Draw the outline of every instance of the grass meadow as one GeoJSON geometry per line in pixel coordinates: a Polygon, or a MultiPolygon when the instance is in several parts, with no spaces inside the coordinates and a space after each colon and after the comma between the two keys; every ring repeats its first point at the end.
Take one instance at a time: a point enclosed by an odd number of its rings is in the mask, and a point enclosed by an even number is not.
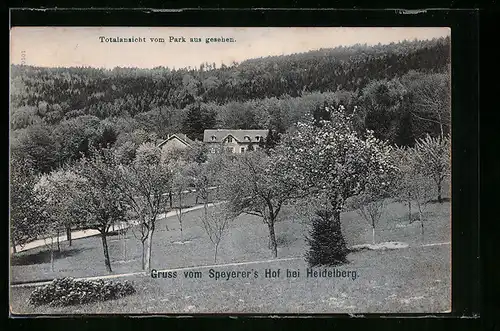
{"type": "MultiPolygon", "coordinates": [[[[194,267],[203,274],[200,278],[185,278],[182,270],[175,279],[164,278],[154,279],[150,275],[138,274],[116,279],[128,279],[134,283],[138,293],[128,297],[101,303],[58,308],[45,306],[35,307],[28,304],[27,300],[34,287],[11,287],[11,311],[16,314],[119,313],[189,313],[337,313],[442,312],[451,308],[451,252],[449,243],[451,239],[450,202],[430,204],[426,214],[425,231],[422,238],[419,222],[409,223],[407,206],[392,201],[387,207],[376,230],[376,242],[397,241],[408,243],[409,248],[377,251],[366,250],[349,253],[349,263],[336,268],[340,270],[356,270],[358,278],[305,278],[307,265],[304,258],[307,247],[305,235],[309,226],[292,207],[285,209],[276,225],[278,245],[278,260],[273,261],[268,246],[267,226],[258,217],[243,215],[234,220],[221,242],[217,259],[217,265],[249,262],[248,264],[212,267],[215,271],[251,270],[259,272],[259,277],[222,280],[210,278],[208,272],[214,263],[213,247],[200,222],[201,210],[191,211],[183,216],[183,242],[181,242],[178,220],[175,216],[159,220],[154,236],[152,267],[159,270],[194,267]],[[281,278],[264,278],[264,269],[281,269],[281,278]],[[300,277],[288,278],[283,275],[287,269],[300,272],[300,277]]],[[[15,254],[11,259],[11,283],[47,280],[63,276],[82,277],[106,275],[101,240],[98,236],[75,240],[70,248],[67,242],[61,243],[61,253],[56,255],[53,273],[50,264],[50,253],[45,246],[15,254]]],[[[111,236],[108,241],[113,274],[141,272],[141,246],[130,228],[125,241],[118,236],[111,236]]],[[[355,211],[343,213],[341,217],[344,234],[349,245],[372,243],[371,227],[355,211]]]]}

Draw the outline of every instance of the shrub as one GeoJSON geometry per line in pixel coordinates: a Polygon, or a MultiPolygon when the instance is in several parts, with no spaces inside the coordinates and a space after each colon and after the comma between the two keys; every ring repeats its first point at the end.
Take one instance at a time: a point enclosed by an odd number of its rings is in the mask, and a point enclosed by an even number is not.
{"type": "Polygon", "coordinates": [[[103,301],[115,299],[135,293],[135,289],[129,281],[119,282],[115,282],[100,280],[90,281],[92,280],[76,280],[71,278],[54,279],[51,283],[36,289],[32,292],[29,298],[29,303],[33,305],[43,305],[47,304],[53,306],[65,306],[103,301]]]}
{"type": "Polygon", "coordinates": [[[332,266],[347,263],[347,257],[348,251],[341,230],[340,222],[336,221],[333,216],[332,213],[326,210],[320,210],[316,212],[316,216],[312,220],[312,226],[306,239],[309,246],[309,250],[306,254],[306,259],[310,267],[325,265],[332,266]]]}

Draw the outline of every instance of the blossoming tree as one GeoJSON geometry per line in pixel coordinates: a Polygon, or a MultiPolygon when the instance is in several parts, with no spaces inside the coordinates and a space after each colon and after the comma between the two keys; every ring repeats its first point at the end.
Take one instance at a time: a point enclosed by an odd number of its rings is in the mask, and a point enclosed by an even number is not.
{"type": "MultiPolygon", "coordinates": [[[[368,131],[364,137],[357,134],[353,128],[350,115],[345,112],[341,105],[336,109],[325,106],[329,116],[319,121],[311,119],[298,124],[295,130],[284,136],[282,145],[277,148],[277,154],[281,156],[279,161],[281,171],[289,173],[295,182],[299,183],[302,190],[317,198],[325,201],[324,208],[328,209],[336,228],[341,234],[340,215],[348,198],[358,195],[366,190],[372,185],[389,186],[392,178],[399,169],[391,162],[389,145],[373,136],[373,132],[368,131]]],[[[345,256],[347,249],[343,236],[339,236],[338,254],[345,256]]]]}
{"type": "Polygon", "coordinates": [[[285,204],[303,196],[301,195],[306,192],[299,189],[298,184],[294,180],[290,172],[282,171],[279,167],[279,161],[282,157],[274,152],[270,155],[260,150],[240,155],[232,160],[228,158],[222,174],[224,181],[222,184],[222,193],[223,197],[228,203],[228,211],[231,215],[236,216],[240,214],[247,214],[261,217],[263,221],[268,227],[269,235],[268,245],[272,252],[273,257],[277,257],[278,253],[277,248],[277,243],[275,231],[275,224],[279,214],[285,204]]]}
{"type": "Polygon", "coordinates": [[[108,246],[107,237],[112,225],[121,222],[125,221],[125,214],[126,210],[124,202],[125,198],[121,191],[118,188],[122,185],[120,179],[118,171],[118,165],[111,149],[105,149],[97,150],[92,147],[90,156],[82,159],[76,166],[76,173],[81,180],[76,190],[80,193],[76,197],[78,205],[78,209],[87,228],[94,229],[99,231],[103,246],[105,265],[108,272],[112,272],[108,246]]]}
{"type": "Polygon", "coordinates": [[[158,218],[166,203],[167,197],[164,193],[166,188],[170,187],[172,178],[171,171],[161,159],[161,150],[153,144],[149,143],[143,143],[137,150],[135,159],[128,165],[121,165],[119,173],[120,183],[117,187],[117,191],[121,193],[130,210],[137,219],[137,230],[138,235],[134,234],[140,241],[142,246],[142,252],[141,265],[142,269],[147,271],[151,269],[151,262],[153,238],[158,218]]]}
{"type": "Polygon", "coordinates": [[[69,169],[59,169],[51,172],[52,173],[41,175],[34,187],[34,192],[37,200],[40,204],[41,213],[45,220],[43,224],[45,234],[50,235],[50,242],[49,246],[50,252],[51,270],[54,271],[54,235],[57,243],[57,251],[60,251],[59,232],[61,226],[65,226],[67,233],[67,238],[71,246],[71,227],[77,224],[80,219],[78,201],[79,190],[77,190],[78,185],[83,183],[83,179],[69,169]]]}
{"type": "Polygon", "coordinates": [[[34,172],[31,166],[27,162],[12,157],[10,171],[10,190],[9,194],[10,206],[9,212],[10,224],[10,239],[13,252],[16,253],[16,245],[21,247],[46,231],[46,219],[42,216],[43,205],[42,201],[37,198],[34,188],[39,179],[34,172]]]}
{"type": "Polygon", "coordinates": [[[439,136],[435,137],[427,136],[418,140],[415,145],[416,166],[421,174],[430,178],[434,181],[437,193],[437,199],[439,203],[443,203],[442,192],[443,182],[450,173],[451,167],[451,141],[448,136],[444,137],[439,136]]]}

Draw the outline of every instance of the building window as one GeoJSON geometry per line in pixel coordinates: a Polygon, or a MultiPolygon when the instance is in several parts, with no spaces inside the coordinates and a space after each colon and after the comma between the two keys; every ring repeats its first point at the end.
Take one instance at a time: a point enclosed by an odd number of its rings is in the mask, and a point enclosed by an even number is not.
{"type": "Polygon", "coordinates": [[[214,136],[211,136],[211,140],[214,141],[217,139],[216,136],[212,135],[214,136]]]}
{"type": "Polygon", "coordinates": [[[245,152],[245,147],[241,147],[240,152],[243,153],[245,152]]]}
{"type": "Polygon", "coordinates": [[[252,139],[248,136],[246,136],[245,135],[244,140],[249,141],[252,139]]]}
{"type": "Polygon", "coordinates": [[[260,141],[261,140],[261,136],[257,136],[255,137],[257,141],[260,141]]]}
{"type": "Polygon", "coordinates": [[[232,147],[226,147],[226,152],[230,153],[234,153],[234,148],[232,147]]]}
{"type": "Polygon", "coordinates": [[[228,136],[226,141],[229,143],[232,143],[233,142],[233,138],[229,136],[229,138],[228,136]]]}

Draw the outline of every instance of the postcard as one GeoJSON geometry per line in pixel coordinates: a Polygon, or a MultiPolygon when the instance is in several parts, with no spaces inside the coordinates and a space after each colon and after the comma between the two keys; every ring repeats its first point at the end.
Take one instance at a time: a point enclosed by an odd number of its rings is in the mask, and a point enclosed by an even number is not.
{"type": "Polygon", "coordinates": [[[47,27],[12,27],[10,34],[10,312],[14,315],[115,314],[302,314],[439,313],[451,311],[451,45],[449,28],[413,27],[291,27],[287,28],[147,27],[47,27]]]}

